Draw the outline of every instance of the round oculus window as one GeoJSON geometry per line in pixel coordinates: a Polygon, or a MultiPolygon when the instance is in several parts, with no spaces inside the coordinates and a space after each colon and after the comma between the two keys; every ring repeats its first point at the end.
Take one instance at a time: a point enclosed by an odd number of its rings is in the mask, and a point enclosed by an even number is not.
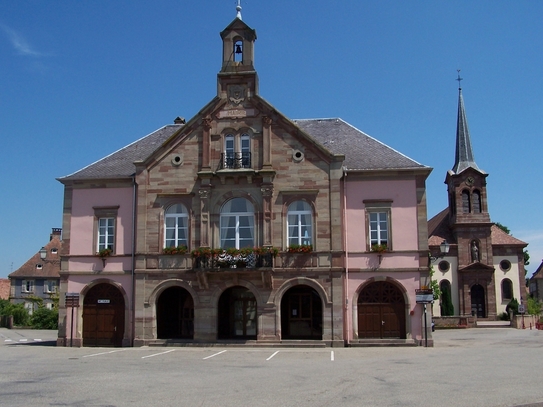
{"type": "Polygon", "coordinates": [[[450,268],[450,263],[448,261],[442,260],[438,265],[438,267],[441,272],[445,272],[449,270],[450,268]]]}
{"type": "Polygon", "coordinates": [[[511,268],[511,262],[508,260],[501,260],[500,263],[500,268],[504,271],[509,271],[511,268]]]}

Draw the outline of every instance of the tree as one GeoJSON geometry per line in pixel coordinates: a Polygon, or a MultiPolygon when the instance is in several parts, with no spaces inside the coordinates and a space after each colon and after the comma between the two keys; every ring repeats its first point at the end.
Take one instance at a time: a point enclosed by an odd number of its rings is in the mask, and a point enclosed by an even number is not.
{"type": "Polygon", "coordinates": [[[542,304],[540,300],[536,298],[529,296],[527,299],[527,313],[530,315],[540,315],[541,311],[541,308],[542,304]]]}
{"type": "MultiPolygon", "coordinates": [[[[495,225],[503,231],[509,235],[514,236],[510,233],[510,229],[506,226],[498,222],[496,222],[495,225]]],[[[526,248],[523,250],[524,262],[524,266],[530,265],[529,264],[529,260],[530,256],[526,248]]],[[[528,270],[524,269],[525,277],[528,270]]]]}
{"type": "Polygon", "coordinates": [[[453,316],[454,314],[454,306],[452,302],[450,286],[448,285],[447,285],[443,287],[441,299],[441,315],[444,316],[453,316]]]}

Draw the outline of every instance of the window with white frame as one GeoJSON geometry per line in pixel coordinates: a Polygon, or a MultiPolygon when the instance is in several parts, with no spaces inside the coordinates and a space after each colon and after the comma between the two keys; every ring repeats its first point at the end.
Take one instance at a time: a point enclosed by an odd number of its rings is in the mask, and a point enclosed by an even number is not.
{"type": "Polygon", "coordinates": [[[45,280],[44,283],[44,293],[55,293],[56,291],[56,286],[57,288],[56,281],[54,280],[45,280]]]}
{"type": "Polygon", "coordinates": [[[250,134],[244,133],[240,135],[228,134],[224,135],[224,150],[222,162],[222,167],[231,169],[246,168],[251,168],[251,153],[250,134]]]}
{"type": "Polygon", "coordinates": [[[34,306],[33,302],[25,302],[24,305],[24,307],[27,311],[29,315],[32,315],[33,313],[34,306]]]}
{"type": "Polygon", "coordinates": [[[512,281],[509,279],[503,279],[501,285],[502,296],[502,300],[511,300],[513,297],[513,288],[512,281]]]}
{"type": "Polygon", "coordinates": [[[391,201],[375,202],[371,202],[364,202],[366,205],[366,212],[367,230],[368,238],[367,243],[370,249],[375,245],[380,245],[385,246],[389,249],[391,249],[392,240],[391,239],[391,201]]]}
{"type": "Polygon", "coordinates": [[[165,212],[165,224],[164,243],[164,247],[169,247],[188,246],[188,209],[182,204],[173,204],[165,212]]]}
{"type": "Polygon", "coordinates": [[[21,291],[24,293],[32,293],[34,290],[34,281],[32,280],[27,279],[22,281],[22,287],[21,291]]]}
{"type": "Polygon", "coordinates": [[[98,224],[97,247],[97,253],[104,249],[109,249],[114,250],[115,232],[115,218],[111,217],[103,217],[98,219],[98,224]]]}
{"type": "Polygon", "coordinates": [[[47,309],[51,310],[54,309],[54,304],[49,302],[45,303],[46,310],[47,309]]]}
{"type": "Polygon", "coordinates": [[[221,248],[235,248],[237,249],[254,246],[254,208],[251,202],[244,198],[233,198],[225,203],[221,209],[220,220],[220,242],[221,248]]]}
{"type": "Polygon", "coordinates": [[[313,245],[312,234],[312,226],[313,218],[311,206],[305,201],[300,200],[292,203],[288,206],[287,215],[287,231],[288,235],[287,238],[288,246],[297,245],[313,245]]]}

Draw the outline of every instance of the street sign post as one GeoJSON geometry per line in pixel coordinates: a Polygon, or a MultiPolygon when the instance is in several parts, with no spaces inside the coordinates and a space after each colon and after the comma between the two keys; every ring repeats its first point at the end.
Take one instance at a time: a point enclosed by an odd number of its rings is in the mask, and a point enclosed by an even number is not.
{"type": "Polygon", "coordinates": [[[74,308],[80,307],[79,306],[79,293],[65,293],[65,306],[66,308],[71,307],[72,311],[71,313],[70,340],[70,347],[74,346],[73,345],[73,338],[74,312],[74,308]]]}

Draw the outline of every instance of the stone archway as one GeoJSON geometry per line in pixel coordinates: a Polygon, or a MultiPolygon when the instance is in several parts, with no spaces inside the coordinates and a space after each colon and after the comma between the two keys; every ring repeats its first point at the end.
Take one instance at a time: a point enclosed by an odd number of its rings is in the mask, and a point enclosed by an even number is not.
{"type": "Polygon", "coordinates": [[[291,339],[322,340],[323,334],[323,308],[322,299],[314,288],[304,285],[297,285],[287,290],[284,294],[281,301],[281,327],[282,339],[291,339]]]}
{"type": "Polygon", "coordinates": [[[163,290],[157,300],[156,310],[157,324],[157,337],[160,339],[193,339],[194,333],[194,302],[190,293],[184,288],[177,286],[173,286],[163,290]]]}

